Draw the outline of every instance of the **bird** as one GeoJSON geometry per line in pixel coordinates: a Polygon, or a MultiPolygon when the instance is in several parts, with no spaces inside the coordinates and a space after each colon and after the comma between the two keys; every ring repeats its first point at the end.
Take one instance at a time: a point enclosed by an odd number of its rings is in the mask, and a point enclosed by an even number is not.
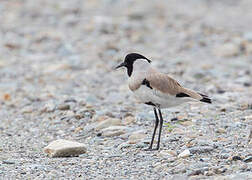
{"type": "Polygon", "coordinates": [[[162,130],[163,124],[163,118],[161,110],[172,107],[177,106],[186,102],[193,101],[198,101],[211,104],[212,100],[208,96],[190,89],[186,88],[179,84],[176,80],[172,78],[168,75],[164,73],[160,72],[151,65],[152,61],[144,56],[138,53],[128,53],[125,57],[122,63],[114,68],[117,69],[124,67],[127,69],[128,80],[128,84],[129,88],[133,93],[139,102],[153,107],[155,118],[155,124],[154,129],[149,147],[146,149],[148,151],[159,150],[162,130]],[[158,126],[159,124],[159,131],[157,144],[156,148],[153,148],[153,144],[158,126]]]}

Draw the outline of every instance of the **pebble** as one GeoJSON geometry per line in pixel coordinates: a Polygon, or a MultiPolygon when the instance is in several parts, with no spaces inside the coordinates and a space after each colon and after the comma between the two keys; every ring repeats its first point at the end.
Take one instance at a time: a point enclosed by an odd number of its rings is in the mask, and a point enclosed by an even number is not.
{"type": "Polygon", "coordinates": [[[44,152],[51,157],[66,157],[77,156],[81,154],[86,153],[87,150],[84,144],[78,142],[66,140],[60,139],[52,142],[47,146],[44,148],[44,152]]]}
{"type": "Polygon", "coordinates": [[[203,168],[201,169],[196,169],[189,173],[188,176],[193,176],[202,174],[203,176],[204,172],[208,171],[209,168],[203,168]]]}
{"type": "Polygon", "coordinates": [[[243,46],[245,49],[246,56],[247,55],[251,55],[252,53],[252,41],[248,42],[245,42],[243,45],[243,46]]]}
{"type": "Polygon", "coordinates": [[[172,134],[176,134],[181,135],[186,133],[186,131],[184,129],[180,128],[173,128],[172,130],[172,134]]]}
{"type": "Polygon", "coordinates": [[[178,158],[185,158],[190,156],[191,154],[189,149],[187,149],[185,150],[178,155],[178,158]]]}
{"type": "Polygon", "coordinates": [[[101,130],[103,131],[99,132],[101,133],[101,136],[109,137],[122,135],[123,133],[124,135],[127,129],[127,127],[123,126],[111,126],[109,127],[101,130]]]}
{"type": "Polygon", "coordinates": [[[176,121],[180,120],[176,117],[174,118],[172,118],[171,121],[176,121]]]}
{"type": "Polygon", "coordinates": [[[246,121],[252,121],[252,115],[248,115],[250,116],[246,116],[244,117],[246,121]]]}
{"type": "Polygon", "coordinates": [[[246,157],[243,161],[247,163],[248,163],[252,162],[252,156],[247,156],[249,157],[246,157]]]}
{"type": "Polygon", "coordinates": [[[226,133],[226,130],[223,128],[219,128],[215,131],[218,133],[226,133]]]}
{"type": "Polygon", "coordinates": [[[2,163],[5,164],[15,164],[15,162],[13,161],[7,160],[3,160],[2,163]]]}
{"type": "Polygon", "coordinates": [[[135,122],[136,121],[135,117],[131,116],[128,116],[124,118],[123,124],[125,125],[129,125],[135,122]]]}
{"type": "Polygon", "coordinates": [[[217,46],[214,50],[214,54],[220,57],[229,57],[236,56],[240,53],[240,49],[239,45],[229,42],[231,43],[226,43],[222,45],[217,46]]]}
{"type": "Polygon", "coordinates": [[[251,41],[252,43],[252,32],[246,32],[243,34],[243,38],[248,41],[251,41]]]}
{"type": "Polygon", "coordinates": [[[119,136],[126,133],[124,132],[126,131],[120,130],[116,131],[106,131],[102,133],[102,136],[108,137],[119,136]]]}
{"type": "MultiPolygon", "coordinates": [[[[222,176],[224,175],[214,177],[214,180],[250,180],[252,177],[251,172],[244,172],[240,173],[242,172],[239,172],[235,173],[226,175],[222,176]]],[[[221,174],[220,172],[219,174],[221,174]]]]}
{"type": "Polygon", "coordinates": [[[77,133],[83,130],[83,127],[79,127],[75,128],[74,132],[77,133]]]}
{"type": "Polygon", "coordinates": [[[213,169],[215,174],[222,174],[222,173],[226,172],[227,168],[223,167],[214,167],[213,169]]]}
{"type": "Polygon", "coordinates": [[[242,160],[242,158],[240,156],[236,155],[234,156],[229,157],[229,160],[233,161],[242,160]]]}
{"type": "Polygon", "coordinates": [[[188,176],[187,175],[177,174],[175,175],[168,175],[163,179],[176,180],[188,180],[188,176]]]}
{"type": "Polygon", "coordinates": [[[100,122],[110,118],[111,117],[109,117],[105,115],[101,116],[100,116],[96,118],[95,117],[95,121],[100,122]]]}
{"type": "MultiPolygon", "coordinates": [[[[64,103],[78,103],[76,102],[78,101],[73,98],[69,98],[65,100],[64,99],[64,103]]],[[[84,105],[81,103],[85,103],[82,101],[80,101],[80,105],[84,105]]]]}
{"type": "Polygon", "coordinates": [[[179,123],[182,125],[185,126],[192,126],[194,123],[191,121],[183,121],[179,123]]]}
{"type": "Polygon", "coordinates": [[[104,120],[100,122],[97,124],[95,129],[98,130],[99,130],[112,126],[121,125],[121,120],[116,118],[110,118],[105,120],[104,120]]]}
{"type": "Polygon", "coordinates": [[[68,104],[60,104],[58,107],[58,109],[63,111],[68,110],[70,109],[70,105],[68,104]]]}
{"type": "Polygon", "coordinates": [[[142,148],[146,147],[146,144],[143,142],[139,142],[134,146],[137,148],[142,148]]]}
{"type": "Polygon", "coordinates": [[[230,153],[221,153],[220,156],[221,159],[228,159],[230,157],[230,153]]]}
{"type": "Polygon", "coordinates": [[[249,134],[248,139],[247,137],[247,142],[248,144],[252,144],[252,129],[251,127],[249,134]]]}
{"type": "Polygon", "coordinates": [[[177,156],[177,152],[173,150],[162,150],[159,152],[159,156],[166,158],[173,157],[177,156]]]}
{"type": "Polygon", "coordinates": [[[125,142],[121,143],[118,147],[118,149],[128,148],[132,145],[128,144],[130,143],[125,142]]]}
{"type": "Polygon", "coordinates": [[[145,134],[141,131],[136,131],[138,132],[134,132],[129,136],[128,141],[129,144],[135,144],[142,141],[146,136],[146,134],[145,134]]]}
{"type": "Polygon", "coordinates": [[[55,105],[53,103],[49,102],[45,104],[42,110],[42,112],[49,112],[47,113],[52,112],[55,110],[55,105]]]}
{"type": "Polygon", "coordinates": [[[28,113],[26,114],[31,113],[33,112],[33,108],[31,106],[27,106],[22,109],[22,113],[25,113],[23,114],[28,113]]]}
{"type": "Polygon", "coordinates": [[[208,153],[214,150],[214,148],[210,146],[202,146],[200,147],[193,147],[189,149],[192,154],[199,153],[199,154],[202,153],[208,153]]]}

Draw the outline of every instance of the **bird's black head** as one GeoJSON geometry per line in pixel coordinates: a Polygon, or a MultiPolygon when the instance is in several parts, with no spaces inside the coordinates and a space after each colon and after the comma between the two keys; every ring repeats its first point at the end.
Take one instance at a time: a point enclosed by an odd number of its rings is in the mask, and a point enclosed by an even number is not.
{"type": "Polygon", "coordinates": [[[148,61],[148,63],[151,63],[151,60],[148,59],[142,55],[137,53],[129,53],[131,54],[127,54],[124,60],[124,62],[117,66],[116,69],[117,69],[121,67],[125,67],[127,68],[128,76],[131,76],[133,69],[133,65],[136,60],[141,59],[146,59],[144,60],[148,61]]]}

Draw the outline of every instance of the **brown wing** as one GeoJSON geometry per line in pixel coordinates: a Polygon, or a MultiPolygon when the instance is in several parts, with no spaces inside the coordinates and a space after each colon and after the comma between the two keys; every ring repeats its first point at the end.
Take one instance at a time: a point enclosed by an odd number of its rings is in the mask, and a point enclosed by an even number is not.
{"type": "Polygon", "coordinates": [[[162,73],[156,72],[152,72],[147,76],[147,80],[149,81],[151,87],[165,94],[173,95],[177,97],[190,97],[195,99],[200,100],[204,97],[203,96],[196,92],[192,90],[182,87],[178,82],[167,75],[162,73]]]}
{"type": "Polygon", "coordinates": [[[150,73],[146,78],[149,82],[151,87],[162,92],[163,93],[171,95],[175,95],[179,93],[180,93],[183,88],[181,86],[178,82],[167,75],[162,73],[154,72],[156,73],[150,73]]]}

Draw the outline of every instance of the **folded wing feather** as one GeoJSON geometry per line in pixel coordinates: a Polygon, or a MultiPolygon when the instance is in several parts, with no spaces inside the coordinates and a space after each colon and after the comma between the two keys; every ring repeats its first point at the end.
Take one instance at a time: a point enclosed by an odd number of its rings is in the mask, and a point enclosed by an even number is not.
{"type": "Polygon", "coordinates": [[[175,95],[180,94],[182,93],[187,95],[194,99],[199,100],[200,100],[204,97],[203,96],[196,92],[192,90],[182,87],[178,82],[167,75],[162,73],[155,72],[151,72],[146,78],[149,82],[151,87],[165,94],[170,95],[177,96],[175,95]]]}

